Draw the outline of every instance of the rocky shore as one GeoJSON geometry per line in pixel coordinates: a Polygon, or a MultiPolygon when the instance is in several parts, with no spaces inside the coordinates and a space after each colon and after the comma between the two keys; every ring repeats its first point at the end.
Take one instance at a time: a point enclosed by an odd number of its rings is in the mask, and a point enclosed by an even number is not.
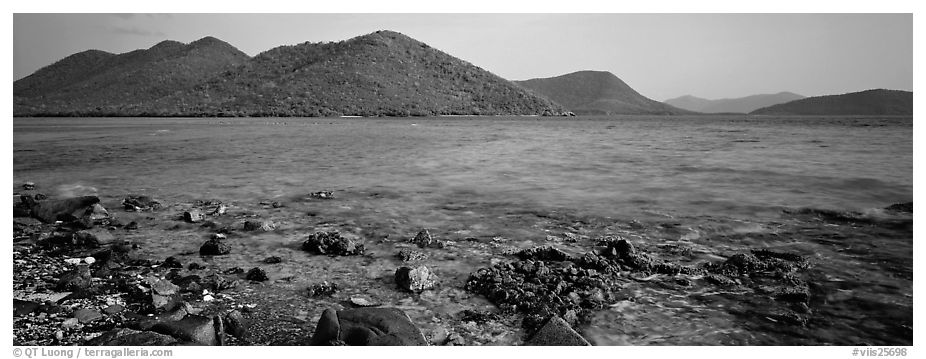
{"type": "MultiPolygon", "coordinates": [[[[26,183],[14,195],[13,242],[14,272],[14,345],[482,345],[477,335],[493,335],[495,327],[518,326],[522,345],[591,345],[581,332],[595,314],[629,299],[623,288],[642,283],[681,293],[697,288],[721,293],[755,304],[762,312],[742,313],[785,326],[803,327],[813,320],[816,302],[811,259],[797,253],[759,248],[735,253],[711,262],[692,263],[651,253],[634,241],[615,235],[591,236],[572,233],[545,239],[550,244],[510,250],[507,259],[472,269],[466,280],[443,276],[432,264],[447,249],[460,244],[436,238],[426,229],[410,234],[390,257],[401,263],[386,281],[395,292],[424,298],[431,291],[454,289],[488,301],[494,310],[463,310],[428,324],[414,321],[403,306],[367,295],[348,294],[343,304],[316,310],[297,310],[298,317],[282,316],[276,308],[292,306],[292,298],[276,298],[265,290],[267,283],[281,280],[267,275],[267,267],[286,261],[279,256],[264,257],[254,266],[223,267],[210,259],[235,254],[229,240],[253,233],[272,232],[285,225],[266,218],[237,215],[230,205],[214,199],[183,204],[184,211],[164,211],[168,204],[143,195],[123,194],[120,208],[104,208],[99,197],[50,198],[42,193],[40,184],[26,183]],[[145,225],[125,217],[176,223],[176,228],[193,228],[204,237],[197,253],[203,261],[185,261],[176,257],[152,258],[144,253],[145,243],[126,239],[145,231],[145,225]],[[591,249],[579,252],[563,243],[580,243],[591,249]]],[[[334,229],[304,232],[302,243],[290,249],[314,256],[362,258],[370,261],[370,239],[334,229]]],[[[322,300],[352,289],[340,287],[334,270],[329,278],[314,278],[315,284],[300,289],[302,302],[322,300]]],[[[323,204],[336,197],[331,191],[308,193],[306,198],[323,204]]],[[[271,202],[259,204],[277,210],[287,210],[287,203],[271,202]]],[[[889,206],[890,211],[912,211],[912,203],[889,206]]],[[[833,214],[801,213],[833,220],[833,214]]]]}

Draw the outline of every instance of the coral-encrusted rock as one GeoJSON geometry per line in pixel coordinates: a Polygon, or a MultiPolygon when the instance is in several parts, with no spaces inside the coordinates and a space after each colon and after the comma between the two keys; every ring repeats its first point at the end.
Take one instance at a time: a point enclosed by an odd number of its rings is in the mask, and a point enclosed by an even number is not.
{"type": "Polygon", "coordinates": [[[215,239],[215,238],[207,241],[201,246],[200,251],[200,255],[224,255],[229,254],[231,250],[230,246],[220,239],[215,239]]]}
{"type": "Polygon", "coordinates": [[[555,316],[550,318],[525,344],[529,346],[590,346],[589,342],[574,330],[561,318],[555,316]]]}
{"type": "Polygon", "coordinates": [[[93,205],[99,203],[100,199],[95,196],[83,196],[70,198],[54,200],[48,200],[36,202],[31,206],[33,216],[45,223],[53,223],[57,221],[70,222],[81,218],[88,210],[93,211],[93,205]]]}
{"type": "Polygon", "coordinates": [[[258,267],[255,267],[248,271],[246,275],[246,279],[253,281],[257,281],[262,282],[268,280],[268,276],[264,270],[258,267]]]}
{"type": "Polygon", "coordinates": [[[90,269],[88,265],[78,265],[76,268],[63,274],[59,279],[55,288],[60,291],[73,291],[77,292],[86,290],[90,288],[92,281],[90,269]]]}
{"type": "Polygon", "coordinates": [[[137,211],[154,210],[160,208],[161,204],[157,201],[147,196],[141,195],[129,195],[123,199],[122,203],[126,211],[137,211]]]}
{"type": "Polygon", "coordinates": [[[365,252],[363,244],[359,244],[350,239],[342,237],[339,232],[335,231],[329,232],[317,232],[309,235],[302,245],[302,250],[317,254],[339,255],[343,256],[354,255],[361,255],[365,252]]]}
{"type": "Polygon", "coordinates": [[[311,340],[311,345],[332,345],[343,344],[355,346],[425,346],[429,344],[424,336],[405,313],[395,308],[355,308],[339,311],[327,308],[321,315],[311,340]]]}
{"type": "Polygon", "coordinates": [[[176,344],[177,340],[170,336],[148,331],[141,331],[125,328],[118,328],[110,331],[88,341],[86,344],[93,346],[164,346],[176,344]]]}
{"type": "Polygon", "coordinates": [[[398,268],[395,273],[395,281],[398,287],[403,290],[413,292],[419,292],[434,287],[437,277],[425,266],[420,266],[415,268],[405,267],[398,268]]]}

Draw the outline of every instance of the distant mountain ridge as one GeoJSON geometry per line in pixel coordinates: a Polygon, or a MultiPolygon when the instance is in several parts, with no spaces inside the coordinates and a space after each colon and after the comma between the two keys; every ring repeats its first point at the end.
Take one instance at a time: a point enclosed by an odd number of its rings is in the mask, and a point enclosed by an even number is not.
{"type": "Polygon", "coordinates": [[[913,116],[913,93],[908,91],[880,89],[873,89],[865,91],[836,95],[809,97],[802,99],[758,109],[749,114],[755,115],[889,115],[913,116]]]}
{"type": "Polygon", "coordinates": [[[225,42],[209,37],[187,44],[166,40],[150,48],[117,55],[93,50],[72,55],[14,83],[14,115],[115,116],[330,116],[345,115],[378,116],[438,115],[445,114],[474,115],[563,113],[563,107],[482,69],[397,32],[379,31],[340,42],[302,44],[271,49],[251,58],[225,42]]]}
{"type": "Polygon", "coordinates": [[[513,82],[564,106],[569,110],[580,115],[614,115],[618,114],[631,115],[673,115],[692,114],[693,112],[678,108],[647,98],[636,91],[612,73],[604,71],[580,71],[551,78],[540,78],[513,82]]]}
{"type": "Polygon", "coordinates": [[[663,101],[670,105],[687,110],[704,113],[749,113],[761,108],[805,98],[803,96],[789,92],[780,92],[775,94],[760,94],[737,98],[728,98],[712,100],[687,95],[663,101]]]}

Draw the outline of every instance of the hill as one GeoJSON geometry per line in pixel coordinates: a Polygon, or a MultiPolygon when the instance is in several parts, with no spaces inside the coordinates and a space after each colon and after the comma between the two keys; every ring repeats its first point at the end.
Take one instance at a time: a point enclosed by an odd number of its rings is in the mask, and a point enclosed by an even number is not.
{"type": "MultiPolygon", "coordinates": [[[[378,116],[438,115],[443,114],[476,115],[562,113],[564,109],[551,101],[537,96],[491,73],[397,32],[379,31],[344,41],[283,46],[263,52],[252,58],[217,53],[203,57],[221,66],[197,67],[188,65],[188,58],[176,56],[184,49],[198,43],[216,45],[223,42],[210,37],[187,45],[171,42],[163,43],[142,52],[132,66],[143,68],[144,80],[136,81],[137,76],[127,77],[128,72],[117,66],[101,65],[94,69],[89,79],[66,85],[67,90],[94,83],[99,89],[116,89],[120,91],[84,91],[83,97],[68,90],[69,97],[56,90],[47,91],[43,101],[30,101],[36,98],[33,92],[25,104],[46,104],[44,111],[20,112],[27,114],[52,114],[61,109],[68,115],[168,116],[328,116],[345,115],[378,116]],[[87,98],[90,107],[78,107],[73,99],[87,98]],[[169,80],[160,82],[163,86],[152,87],[145,84],[152,79],[169,80]],[[159,57],[148,53],[164,54],[159,57]]],[[[69,65],[78,73],[81,67],[69,65]]],[[[130,53],[113,57],[128,57],[130,53]]]]}
{"type": "Polygon", "coordinates": [[[876,89],[859,92],[835,95],[811,97],[759,109],[750,113],[756,115],[908,115],[913,116],[913,93],[908,91],[876,89]]]}
{"type": "Polygon", "coordinates": [[[730,98],[711,100],[688,95],[664,101],[665,103],[679,108],[697,112],[708,113],[748,113],[760,108],[788,102],[804,98],[803,96],[789,92],[781,92],[774,94],[761,94],[738,98],[730,98]]]}
{"type": "Polygon", "coordinates": [[[594,115],[616,115],[620,114],[631,115],[651,114],[656,115],[671,115],[692,114],[692,112],[678,108],[644,97],[612,73],[604,71],[580,71],[556,77],[514,81],[519,85],[564,106],[569,110],[577,114],[594,115]]]}

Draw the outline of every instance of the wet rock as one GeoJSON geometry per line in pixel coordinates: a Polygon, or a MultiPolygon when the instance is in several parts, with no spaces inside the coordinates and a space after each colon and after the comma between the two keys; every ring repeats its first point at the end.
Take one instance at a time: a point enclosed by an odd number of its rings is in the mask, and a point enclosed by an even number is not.
{"type": "Polygon", "coordinates": [[[787,287],[780,290],[774,295],[774,299],[781,301],[795,303],[808,303],[810,300],[810,292],[808,287],[804,286],[797,287],[787,287]]]}
{"type": "Polygon", "coordinates": [[[36,186],[34,182],[25,182],[24,184],[23,182],[22,188],[25,190],[33,190],[37,187],[36,186]]]}
{"type": "Polygon", "coordinates": [[[403,261],[403,262],[418,261],[426,259],[427,255],[421,252],[408,249],[402,249],[397,253],[396,257],[403,261]]]}
{"type": "Polygon", "coordinates": [[[198,223],[204,221],[204,214],[198,209],[192,209],[183,213],[183,218],[185,222],[192,223],[198,223]]]}
{"type": "Polygon", "coordinates": [[[256,220],[246,220],[243,225],[243,229],[246,231],[262,231],[267,232],[272,231],[276,228],[276,224],[269,220],[258,221],[256,220]]]}
{"type": "Polygon", "coordinates": [[[100,200],[97,196],[83,196],[70,198],[54,200],[48,200],[35,202],[31,207],[33,216],[45,223],[55,223],[56,221],[71,222],[83,217],[88,210],[92,211],[93,204],[99,204],[100,200]]]}
{"type": "Polygon", "coordinates": [[[13,299],[13,317],[24,317],[28,315],[33,312],[37,311],[41,306],[41,304],[36,302],[24,300],[17,299],[13,299]]]}
{"type": "Polygon", "coordinates": [[[365,252],[363,244],[359,244],[350,239],[342,237],[338,231],[331,231],[329,232],[317,232],[309,235],[302,245],[302,249],[311,253],[317,254],[338,255],[344,256],[353,255],[361,255],[365,252]]]}
{"type": "Polygon", "coordinates": [[[140,227],[138,227],[138,223],[136,221],[132,221],[125,225],[124,228],[126,230],[136,230],[140,227]]]}
{"type": "Polygon", "coordinates": [[[60,291],[65,291],[80,292],[88,290],[90,288],[92,281],[89,265],[79,265],[74,269],[62,274],[56,284],[56,289],[60,291]]]}
{"type": "Polygon", "coordinates": [[[243,339],[247,334],[248,324],[244,317],[242,313],[237,310],[233,310],[225,315],[224,320],[224,328],[226,333],[235,337],[239,339],[243,339]]]}
{"type": "Polygon", "coordinates": [[[222,240],[218,239],[210,239],[204,243],[201,247],[199,251],[200,255],[225,255],[230,253],[231,247],[222,240]]]}
{"type": "Polygon", "coordinates": [[[542,246],[523,250],[515,254],[519,259],[526,260],[559,261],[564,261],[572,259],[568,254],[552,246],[542,246]]]}
{"type": "Polygon", "coordinates": [[[425,266],[420,266],[415,268],[407,267],[401,267],[396,270],[395,275],[395,281],[398,287],[403,290],[413,292],[420,292],[435,286],[437,277],[425,266]]]}
{"type": "Polygon", "coordinates": [[[327,309],[322,313],[310,342],[314,345],[329,345],[342,343],[354,346],[387,346],[391,345],[418,346],[429,345],[422,333],[404,312],[395,308],[355,308],[339,311],[327,309]]]}
{"type": "Polygon", "coordinates": [[[911,202],[908,202],[904,203],[899,203],[893,204],[885,208],[886,210],[898,212],[909,213],[913,213],[913,203],[911,202]]]}
{"type": "Polygon", "coordinates": [[[282,258],[277,256],[271,256],[264,259],[263,262],[267,264],[275,264],[280,263],[282,262],[282,258]]]}
{"type": "Polygon", "coordinates": [[[108,315],[114,315],[123,312],[125,308],[122,305],[118,304],[113,304],[103,309],[103,313],[107,314],[108,315]]]}
{"type": "Polygon", "coordinates": [[[318,192],[314,192],[309,194],[309,197],[317,199],[333,199],[334,197],[332,192],[330,191],[320,191],[318,192]]]}
{"type": "Polygon", "coordinates": [[[577,332],[570,327],[566,321],[561,318],[553,316],[524,344],[530,346],[590,346],[591,344],[577,332]]]}
{"type": "Polygon", "coordinates": [[[201,345],[208,345],[212,346],[217,345],[224,341],[221,337],[225,332],[216,332],[216,327],[221,327],[222,323],[215,323],[222,320],[217,318],[212,318],[191,314],[177,321],[164,322],[154,325],[150,330],[154,332],[172,336],[181,340],[201,345]]]}
{"type": "Polygon", "coordinates": [[[86,324],[103,318],[100,312],[86,308],[83,308],[76,311],[73,316],[78,319],[79,323],[86,324]]]}
{"type": "Polygon", "coordinates": [[[155,210],[161,207],[161,204],[157,201],[148,196],[140,195],[129,195],[123,199],[122,203],[125,210],[130,211],[140,211],[155,210]]]}
{"type": "Polygon", "coordinates": [[[482,325],[488,321],[494,321],[499,319],[499,316],[497,314],[486,312],[480,311],[476,311],[467,309],[461,312],[461,322],[473,322],[479,325],[482,325]]]}
{"type": "Polygon", "coordinates": [[[248,271],[246,275],[246,279],[253,281],[257,281],[261,282],[265,281],[269,279],[265,271],[259,267],[255,267],[248,271]]]}
{"type": "Polygon", "coordinates": [[[325,281],[321,283],[314,284],[308,288],[308,294],[310,297],[327,296],[332,295],[338,291],[338,288],[336,284],[325,281]]]}
{"type": "Polygon", "coordinates": [[[172,256],[165,259],[161,266],[165,268],[183,268],[182,262],[181,264],[179,260],[172,256]]]}
{"type": "Polygon", "coordinates": [[[99,336],[88,341],[86,345],[97,346],[166,346],[176,344],[177,340],[170,336],[148,331],[141,331],[125,328],[120,328],[106,332],[99,336]]]}

